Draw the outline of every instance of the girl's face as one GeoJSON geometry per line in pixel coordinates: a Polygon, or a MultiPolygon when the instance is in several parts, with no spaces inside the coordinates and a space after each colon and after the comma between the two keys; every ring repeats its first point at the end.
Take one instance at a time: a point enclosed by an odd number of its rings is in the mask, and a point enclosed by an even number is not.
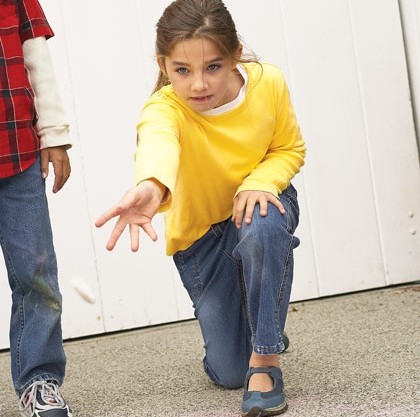
{"type": "MultiPolygon", "coordinates": [[[[161,69],[168,77],[178,98],[192,109],[198,112],[203,112],[218,107],[231,101],[236,98],[243,82],[235,71],[236,63],[222,55],[217,45],[210,39],[195,38],[179,42],[173,47],[169,55],[165,57],[161,69]]],[[[240,56],[241,46],[237,51],[240,56]]]]}

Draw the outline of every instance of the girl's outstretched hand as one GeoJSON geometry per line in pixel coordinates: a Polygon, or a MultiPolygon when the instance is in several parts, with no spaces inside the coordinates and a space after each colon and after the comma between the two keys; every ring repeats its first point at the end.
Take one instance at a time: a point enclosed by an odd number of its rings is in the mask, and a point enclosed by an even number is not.
{"type": "Polygon", "coordinates": [[[241,191],[234,200],[232,219],[238,229],[241,227],[243,220],[247,224],[251,223],[256,203],[260,204],[260,216],[267,216],[268,202],[272,203],[282,214],[286,213],[284,207],[278,198],[276,198],[272,193],[261,191],[251,191],[241,191]]]}
{"type": "Polygon", "coordinates": [[[165,193],[166,188],[156,181],[152,180],[145,180],[127,191],[121,199],[119,203],[101,215],[95,222],[95,227],[100,227],[113,218],[119,216],[112,232],[106,246],[107,250],[112,250],[115,246],[117,242],[127,225],[129,226],[129,230],[131,242],[131,250],[134,252],[139,249],[139,228],[142,228],[147,235],[155,242],[157,239],[157,235],[151,223],[153,217],[159,208],[163,197],[165,193]]]}

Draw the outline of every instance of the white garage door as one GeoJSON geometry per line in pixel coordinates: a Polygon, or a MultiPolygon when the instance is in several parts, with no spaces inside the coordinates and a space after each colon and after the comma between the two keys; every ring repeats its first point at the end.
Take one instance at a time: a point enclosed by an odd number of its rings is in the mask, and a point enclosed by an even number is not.
{"type": "MultiPolygon", "coordinates": [[[[397,0],[264,0],[264,8],[252,0],[226,0],[245,42],[264,60],[278,64],[285,72],[308,148],[307,163],[295,182],[300,195],[301,221],[298,232],[302,243],[297,250],[293,301],[414,281],[420,278],[420,173],[400,12],[397,0]]],[[[179,320],[192,317],[190,304],[170,258],[165,256],[162,218],[157,221],[160,239],[155,245],[143,238],[141,254],[130,253],[127,236],[112,254],[103,249],[110,229],[96,230],[93,225],[94,219],[131,185],[136,123],[142,104],[151,91],[156,74],[153,58],[154,24],[169,1],[127,0],[102,0],[97,11],[98,2],[82,0],[40,0],[57,35],[49,42],[70,119],[75,146],[71,152],[73,165],[72,178],[64,190],[49,198],[64,301],[63,325],[65,338],[70,338],[179,320]],[[85,304],[71,289],[69,279],[79,275],[91,286],[97,297],[96,305],[85,304]]],[[[5,269],[0,266],[0,348],[7,347],[10,298],[5,269]]],[[[420,29],[420,10],[416,15],[409,28],[420,29]]],[[[406,8],[419,4],[406,0],[406,8]]],[[[409,53],[418,57],[415,45],[409,53]]]]}

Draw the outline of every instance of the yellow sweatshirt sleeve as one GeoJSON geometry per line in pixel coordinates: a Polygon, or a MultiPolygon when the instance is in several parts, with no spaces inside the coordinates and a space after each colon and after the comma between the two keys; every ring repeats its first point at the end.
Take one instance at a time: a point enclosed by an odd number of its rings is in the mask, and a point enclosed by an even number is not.
{"type": "Polygon", "coordinates": [[[143,109],[141,119],[137,127],[138,140],[135,155],[135,169],[134,182],[137,184],[144,180],[153,178],[157,180],[168,189],[168,195],[159,211],[163,211],[169,208],[171,204],[175,186],[179,164],[180,147],[179,140],[179,115],[168,106],[161,102],[157,103],[152,98],[143,109]]]}
{"type": "MultiPolygon", "coordinates": [[[[268,91],[274,91],[273,109],[267,109],[267,111],[273,111],[276,115],[276,126],[270,146],[267,153],[261,161],[250,173],[244,180],[237,190],[235,196],[240,192],[246,190],[258,190],[270,192],[276,196],[288,187],[292,179],[299,171],[304,162],[306,152],[306,148],[290,98],[288,89],[282,74],[278,70],[278,74],[270,81],[274,83],[271,90],[264,85],[258,87],[268,91]]],[[[265,67],[265,72],[269,68],[265,67]]]]}

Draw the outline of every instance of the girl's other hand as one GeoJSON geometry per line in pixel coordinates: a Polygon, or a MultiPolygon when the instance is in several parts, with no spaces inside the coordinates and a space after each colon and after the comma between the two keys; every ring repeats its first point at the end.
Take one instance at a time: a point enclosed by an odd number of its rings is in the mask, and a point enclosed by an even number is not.
{"type": "Polygon", "coordinates": [[[269,202],[278,208],[281,214],[285,213],[284,205],[271,193],[262,191],[250,191],[242,191],[235,197],[233,207],[232,221],[234,222],[237,228],[241,227],[243,220],[247,224],[251,223],[256,203],[260,204],[260,216],[267,216],[268,204],[269,202]]]}
{"type": "Polygon", "coordinates": [[[160,207],[166,188],[156,180],[145,180],[127,191],[121,199],[119,203],[101,215],[95,222],[95,227],[101,227],[110,220],[115,217],[119,216],[106,246],[108,250],[113,250],[117,242],[127,225],[129,226],[129,230],[131,243],[131,251],[136,252],[139,248],[139,235],[140,227],[153,241],[157,241],[157,235],[151,223],[153,217],[160,207]]]}

